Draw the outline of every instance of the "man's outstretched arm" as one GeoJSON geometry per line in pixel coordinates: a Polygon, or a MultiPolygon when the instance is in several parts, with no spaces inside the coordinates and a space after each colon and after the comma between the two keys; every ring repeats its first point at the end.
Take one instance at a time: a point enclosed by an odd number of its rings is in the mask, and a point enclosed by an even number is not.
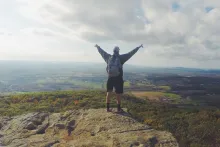
{"type": "Polygon", "coordinates": [[[107,63],[110,56],[110,54],[109,54],[102,49],[101,50],[100,46],[96,45],[95,46],[98,50],[98,51],[101,55],[102,57],[105,61],[107,63]]]}
{"type": "Polygon", "coordinates": [[[142,46],[143,48],[143,45],[139,45],[141,46],[137,47],[131,51],[129,53],[120,55],[121,60],[122,64],[123,64],[131,58],[142,46]]]}

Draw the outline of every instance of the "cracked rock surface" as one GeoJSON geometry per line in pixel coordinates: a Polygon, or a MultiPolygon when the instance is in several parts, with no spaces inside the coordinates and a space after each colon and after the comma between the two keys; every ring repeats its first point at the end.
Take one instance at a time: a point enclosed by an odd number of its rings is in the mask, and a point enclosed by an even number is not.
{"type": "Polygon", "coordinates": [[[133,147],[137,146],[142,147],[161,147],[159,146],[168,147],[177,147],[178,143],[171,133],[163,131],[158,131],[150,128],[150,127],[140,123],[133,119],[129,114],[125,112],[121,114],[114,113],[112,112],[108,113],[103,109],[91,109],[87,110],[78,110],[68,111],[64,113],[30,113],[22,115],[9,118],[10,117],[0,117],[0,146],[15,147],[84,147],[133,147]]]}

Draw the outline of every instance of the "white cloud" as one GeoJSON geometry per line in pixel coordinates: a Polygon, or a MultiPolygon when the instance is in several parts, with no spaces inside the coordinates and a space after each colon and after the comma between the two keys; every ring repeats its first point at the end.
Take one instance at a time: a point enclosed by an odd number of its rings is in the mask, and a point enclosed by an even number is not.
{"type": "MultiPolygon", "coordinates": [[[[194,65],[203,67],[204,60],[211,64],[215,61],[219,62],[220,54],[220,1],[214,0],[168,0],[164,1],[158,0],[105,0],[58,0],[54,1],[50,0],[17,0],[17,4],[20,14],[36,24],[25,28],[20,31],[23,37],[19,37],[22,43],[22,39],[30,40],[28,45],[22,44],[17,41],[22,47],[37,48],[32,46],[37,42],[42,49],[40,50],[61,50],[65,52],[77,52],[78,47],[84,52],[90,52],[88,48],[96,43],[105,44],[108,48],[113,42],[127,46],[131,45],[143,43],[146,51],[134,57],[137,62],[132,59],[132,63],[143,63],[150,64],[149,61],[153,62],[157,62],[158,66],[166,61],[174,60],[178,63],[184,61],[186,66],[193,62],[199,63],[194,65]],[[172,9],[174,2],[179,6],[175,11],[172,9]],[[207,13],[206,9],[208,7],[214,8],[207,13]]],[[[91,60],[96,60],[97,57],[91,51],[91,60]]],[[[0,36],[5,34],[0,29],[0,36]]],[[[79,55],[84,57],[83,53],[79,55]]]]}
{"type": "Polygon", "coordinates": [[[23,33],[27,35],[31,35],[30,34],[39,36],[50,37],[58,35],[56,32],[54,32],[51,30],[47,28],[26,28],[22,30],[21,29],[21,33],[23,33]]]}

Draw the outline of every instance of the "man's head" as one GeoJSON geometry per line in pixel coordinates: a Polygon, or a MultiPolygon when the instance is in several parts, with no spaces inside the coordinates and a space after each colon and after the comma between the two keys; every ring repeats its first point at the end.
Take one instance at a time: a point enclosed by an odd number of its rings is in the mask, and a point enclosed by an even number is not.
{"type": "Polygon", "coordinates": [[[115,55],[119,55],[119,52],[120,50],[118,46],[115,46],[113,50],[113,52],[115,55]]]}

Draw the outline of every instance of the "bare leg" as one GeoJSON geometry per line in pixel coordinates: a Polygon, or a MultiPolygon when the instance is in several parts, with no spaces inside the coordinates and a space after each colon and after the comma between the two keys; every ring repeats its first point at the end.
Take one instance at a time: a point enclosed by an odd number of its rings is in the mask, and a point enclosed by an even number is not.
{"type": "Polygon", "coordinates": [[[110,103],[110,98],[112,94],[112,92],[107,92],[106,99],[106,103],[110,103]]]}
{"type": "Polygon", "coordinates": [[[110,110],[110,105],[109,107],[110,103],[110,98],[112,94],[110,93],[112,92],[107,92],[106,98],[106,102],[107,112],[111,111],[110,110]]]}
{"type": "Polygon", "coordinates": [[[121,104],[121,94],[116,94],[117,102],[117,104],[121,104]]]}
{"type": "Polygon", "coordinates": [[[121,103],[121,94],[116,94],[117,102],[117,111],[120,112],[121,110],[121,105],[120,107],[121,103]]]}

